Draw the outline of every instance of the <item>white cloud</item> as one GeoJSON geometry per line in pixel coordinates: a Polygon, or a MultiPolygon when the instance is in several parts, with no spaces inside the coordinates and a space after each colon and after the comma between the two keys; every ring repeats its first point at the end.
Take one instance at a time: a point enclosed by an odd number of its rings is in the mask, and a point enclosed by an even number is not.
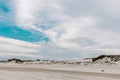
{"type": "Polygon", "coordinates": [[[118,18],[120,15],[120,11],[119,10],[120,4],[119,6],[120,1],[118,0],[96,0],[95,3],[96,1],[96,5],[100,10],[101,12],[102,10],[103,14],[105,14],[107,16],[114,18],[118,18]]]}
{"type": "Polygon", "coordinates": [[[54,28],[49,29],[46,31],[45,32],[50,38],[52,41],[56,43],[56,45],[60,45],[64,47],[72,47],[77,48],[75,47],[80,47],[80,44],[79,44],[75,42],[68,42],[73,39],[78,39],[82,37],[84,38],[84,36],[85,38],[84,33],[86,33],[87,30],[87,32],[90,31],[86,29],[90,29],[93,28],[96,23],[96,20],[95,22],[94,18],[85,17],[75,18],[76,19],[70,18],[68,16],[67,20],[63,18],[62,23],[58,25],[53,27],[54,28]]]}
{"type": "MultiPolygon", "coordinates": [[[[104,0],[94,0],[89,2],[81,0],[71,0],[73,1],[65,0],[49,0],[51,1],[45,0],[14,0],[15,4],[16,12],[16,24],[21,27],[27,29],[35,30],[41,32],[46,36],[50,38],[50,40],[48,43],[44,43],[40,48],[40,52],[34,48],[29,50],[22,47],[22,48],[19,49],[23,49],[20,51],[28,52],[28,53],[32,51],[35,52],[41,53],[41,54],[46,55],[50,53],[57,53],[61,54],[63,53],[69,55],[76,54],[76,55],[80,54],[81,55],[90,53],[101,52],[101,54],[108,53],[112,54],[116,54],[119,53],[120,44],[119,43],[120,39],[119,37],[120,33],[114,31],[107,25],[108,29],[105,28],[106,24],[111,24],[113,23],[102,23],[105,21],[110,19],[114,22],[116,22],[112,20],[113,18],[118,19],[119,13],[120,13],[118,9],[120,7],[119,5],[119,1],[117,0],[116,1],[110,0],[102,1],[104,0]],[[41,27],[39,24],[44,24],[46,25],[44,27],[48,26],[55,23],[50,23],[52,21],[56,21],[55,25],[46,29],[41,29],[41,27]],[[71,53],[70,54],[66,51],[64,50],[69,50],[67,51],[71,53]],[[50,24],[45,24],[47,22],[50,24]],[[46,52],[46,54],[42,54],[45,52],[46,52]],[[56,50],[53,49],[55,48],[56,50]]],[[[30,43],[25,44],[21,46],[26,46],[31,45],[30,43]]],[[[33,45],[31,46],[37,47],[38,46],[31,44],[33,45]]],[[[20,46],[14,47],[17,48],[18,50],[20,46]]],[[[4,45],[3,48],[7,47],[8,46],[4,45]]],[[[116,28],[116,25],[114,25],[114,28],[116,28]]],[[[18,44],[16,45],[21,45],[22,43],[18,44]]],[[[15,44],[17,43],[16,41],[15,44]]]]}
{"type": "Polygon", "coordinates": [[[9,56],[8,57],[10,56],[14,57],[15,56],[20,57],[18,58],[25,56],[23,57],[34,58],[39,58],[37,57],[42,58],[43,58],[43,56],[39,54],[36,54],[40,52],[39,47],[40,49],[40,45],[35,44],[31,43],[18,40],[12,39],[1,37],[0,38],[0,46],[1,44],[0,49],[0,56],[3,57],[7,56],[5,57],[9,56]]]}
{"type": "Polygon", "coordinates": [[[16,21],[17,25],[26,29],[26,28],[29,29],[36,29],[36,26],[33,25],[40,23],[44,20],[43,18],[47,17],[47,16],[56,10],[56,11],[60,10],[60,9],[59,5],[55,4],[58,2],[54,0],[49,1],[47,0],[33,0],[35,1],[31,0],[14,0],[14,6],[12,7],[15,7],[16,15],[16,21]],[[46,14],[48,15],[43,15],[46,14]]]}

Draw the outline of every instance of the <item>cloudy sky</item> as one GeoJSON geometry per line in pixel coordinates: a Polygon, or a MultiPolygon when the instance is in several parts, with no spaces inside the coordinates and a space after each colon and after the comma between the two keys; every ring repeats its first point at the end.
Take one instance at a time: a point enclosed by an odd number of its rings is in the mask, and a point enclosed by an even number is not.
{"type": "Polygon", "coordinates": [[[120,54],[120,9],[119,11],[120,5],[120,0],[0,0],[0,58],[10,58],[17,57],[15,58],[34,59],[38,58],[47,59],[78,59],[86,57],[91,57],[96,56],[102,54],[120,54]]]}

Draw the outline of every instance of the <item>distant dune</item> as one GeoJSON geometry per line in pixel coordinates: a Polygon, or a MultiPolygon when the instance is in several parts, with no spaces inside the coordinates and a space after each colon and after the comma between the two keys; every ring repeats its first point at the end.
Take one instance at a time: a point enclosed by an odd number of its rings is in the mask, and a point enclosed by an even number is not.
{"type": "Polygon", "coordinates": [[[47,60],[39,60],[41,59],[33,60],[24,60],[13,58],[14,59],[9,59],[6,61],[1,61],[0,66],[0,76],[1,80],[22,80],[20,79],[27,80],[119,80],[120,78],[120,55],[103,55],[93,58],[87,58],[80,60],[65,60],[61,61],[47,60]]]}

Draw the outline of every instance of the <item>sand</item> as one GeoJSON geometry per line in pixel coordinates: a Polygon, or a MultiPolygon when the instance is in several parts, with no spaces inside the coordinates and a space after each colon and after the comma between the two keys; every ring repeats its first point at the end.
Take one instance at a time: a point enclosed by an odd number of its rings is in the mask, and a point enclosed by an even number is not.
{"type": "MultiPolygon", "coordinates": [[[[120,80],[120,74],[118,73],[108,73],[102,72],[88,71],[88,73],[85,69],[85,71],[80,71],[81,67],[80,67],[76,69],[75,69],[69,68],[72,66],[64,65],[64,66],[62,65],[58,67],[57,66],[59,65],[37,65],[33,64],[29,65],[21,64],[0,64],[0,80],[120,80]],[[58,68],[62,67],[61,68],[61,69],[58,68]],[[69,67],[66,67],[67,66],[69,67]]],[[[74,68],[76,67],[72,65],[73,68],[74,68]]]]}

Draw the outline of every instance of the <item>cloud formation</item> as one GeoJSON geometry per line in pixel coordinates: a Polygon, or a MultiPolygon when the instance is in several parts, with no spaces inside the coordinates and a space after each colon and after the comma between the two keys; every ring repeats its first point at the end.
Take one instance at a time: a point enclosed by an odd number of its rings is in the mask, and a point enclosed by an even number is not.
{"type": "MultiPolygon", "coordinates": [[[[73,58],[79,58],[89,56],[95,56],[101,54],[119,54],[120,44],[119,45],[120,40],[119,36],[120,34],[119,29],[119,19],[120,11],[117,9],[120,7],[119,2],[119,0],[113,1],[115,0],[105,0],[107,1],[101,0],[84,1],[82,0],[70,0],[72,1],[66,0],[49,0],[51,1],[45,0],[12,0],[13,4],[12,6],[10,2],[9,5],[11,12],[6,15],[13,13],[14,15],[12,18],[8,16],[9,19],[13,19],[14,21],[13,23],[21,28],[29,31],[33,33],[42,34],[49,39],[47,42],[43,40],[38,42],[34,43],[40,46],[36,48],[39,49],[35,53],[39,53],[41,55],[47,56],[50,58],[62,58],[66,59],[67,57],[72,59],[73,58]]],[[[26,48],[23,53],[29,53],[36,50],[34,50],[35,47],[33,46],[33,51],[31,48],[30,52],[29,51],[29,47],[28,49],[26,48]]],[[[19,50],[19,48],[18,48],[15,50],[19,50]]],[[[8,51],[10,50],[5,50],[8,51]]]]}
{"type": "Polygon", "coordinates": [[[18,57],[21,58],[43,58],[43,56],[39,54],[36,53],[39,53],[39,49],[37,49],[41,46],[36,44],[35,44],[23,41],[12,39],[7,38],[3,37],[0,37],[0,46],[1,44],[0,49],[0,57],[1,55],[3,59],[8,58],[18,57]]]}

